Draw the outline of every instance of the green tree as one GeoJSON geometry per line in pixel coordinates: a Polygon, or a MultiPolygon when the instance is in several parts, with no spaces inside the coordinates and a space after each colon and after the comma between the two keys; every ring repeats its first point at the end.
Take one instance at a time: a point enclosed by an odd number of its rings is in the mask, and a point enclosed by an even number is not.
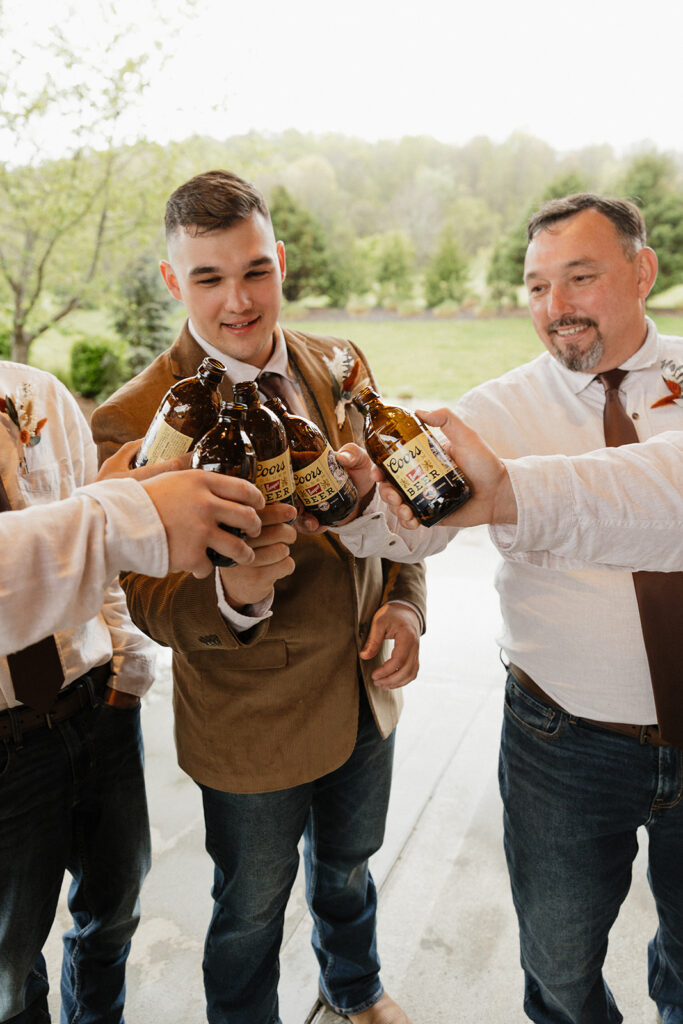
{"type": "Polygon", "coordinates": [[[285,243],[287,266],[287,272],[283,288],[284,297],[291,302],[307,294],[325,294],[329,285],[330,265],[325,236],[321,226],[314,216],[294,200],[283,186],[279,185],[273,188],[270,198],[269,206],[276,237],[285,243]]]}
{"type": "Polygon", "coordinates": [[[49,29],[51,41],[44,59],[52,70],[46,70],[41,84],[30,92],[21,86],[22,54],[3,51],[0,63],[0,144],[5,153],[13,153],[13,160],[0,161],[0,280],[11,310],[11,350],[14,361],[28,362],[31,342],[93,296],[103,259],[140,218],[140,194],[131,202],[125,170],[136,147],[113,145],[120,120],[146,86],[143,75],[144,58],[123,58],[113,65],[107,65],[108,47],[102,47],[97,60],[72,52],[60,27],[49,29]],[[58,124],[64,157],[44,160],[44,143],[58,124]]]}
{"type": "Polygon", "coordinates": [[[641,207],[648,231],[648,241],[657,253],[659,261],[659,272],[652,294],[683,282],[683,193],[679,174],[673,161],[668,155],[648,153],[636,157],[629,166],[620,184],[620,193],[631,197],[641,207]]]}
{"type": "Polygon", "coordinates": [[[372,241],[371,251],[375,269],[375,280],[378,286],[380,303],[398,300],[409,296],[412,290],[415,266],[415,255],[413,246],[405,231],[395,230],[376,236],[372,241]]]}
{"type": "Polygon", "coordinates": [[[128,343],[127,360],[130,375],[136,374],[145,367],[159,354],[167,348],[173,337],[168,321],[171,300],[168,292],[162,281],[153,257],[141,255],[121,278],[119,293],[113,307],[115,328],[120,337],[128,343]]]}
{"type": "Polygon", "coordinates": [[[428,307],[435,307],[446,301],[460,302],[465,294],[468,267],[460,251],[453,226],[449,224],[442,231],[437,249],[428,267],[425,277],[425,297],[428,307]]]}
{"type": "Polygon", "coordinates": [[[517,290],[523,282],[524,263],[527,246],[527,223],[533,212],[548,200],[586,191],[587,186],[584,178],[575,172],[570,172],[553,179],[543,192],[539,201],[531,204],[527,213],[510,232],[503,236],[494,248],[487,273],[487,284],[493,302],[516,301],[517,290]]]}

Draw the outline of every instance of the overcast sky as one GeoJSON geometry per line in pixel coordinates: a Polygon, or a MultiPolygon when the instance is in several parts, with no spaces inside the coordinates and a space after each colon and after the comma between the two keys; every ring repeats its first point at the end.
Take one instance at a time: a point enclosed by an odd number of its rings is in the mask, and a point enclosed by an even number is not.
{"type": "MultiPolygon", "coordinates": [[[[200,132],[220,138],[252,130],[277,133],[289,127],[317,133],[335,131],[372,140],[424,134],[459,144],[481,134],[501,142],[517,129],[536,136],[562,151],[608,141],[621,153],[649,139],[657,148],[683,151],[683,5],[682,1],[577,0],[567,5],[545,0],[446,2],[439,0],[346,0],[339,4],[323,0],[165,0],[119,0],[102,9],[97,0],[50,0],[5,0],[5,47],[12,44],[26,57],[23,82],[40,77],[47,65],[39,47],[48,25],[59,21],[73,47],[89,46],[95,55],[119,24],[135,21],[139,29],[124,43],[130,52],[149,51],[150,84],[141,107],[133,111],[127,130],[164,142],[200,132]],[[168,17],[163,25],[157,9],[168,17]]],[[[53,150],[59,146],[57,132],[43,143],[53,150]]]]}

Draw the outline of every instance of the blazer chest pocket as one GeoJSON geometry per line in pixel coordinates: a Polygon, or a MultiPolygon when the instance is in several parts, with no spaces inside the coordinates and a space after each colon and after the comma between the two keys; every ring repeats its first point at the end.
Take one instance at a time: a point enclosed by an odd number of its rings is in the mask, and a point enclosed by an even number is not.
{"type": "Polygon", "coordinates": [[[236,649],[228,650],[203,651],[197,652],[191,660],[196,662],[203,671],[216,671],[218,662],[223,663],[228,671],[265,671],[279,669],[286,667],[288,663],[288,649],[285,640],[269,639],[264,640],[251,646],[242,646],[236,649]]]}

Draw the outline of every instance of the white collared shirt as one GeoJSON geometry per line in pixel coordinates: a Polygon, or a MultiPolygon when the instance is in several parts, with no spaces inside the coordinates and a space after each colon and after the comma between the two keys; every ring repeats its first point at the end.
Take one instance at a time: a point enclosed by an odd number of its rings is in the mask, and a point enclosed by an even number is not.
{"type": "MultiPolygon", "coordinates": [[[[576,715],[599,720],[643,724],[656,721],[649,671],[631,573],[580,562],[568,568],[566,559],[545,550],[532,560],[523,552],[507,552],[496,576],[504,625],[498,641],[510,660],[522,668],[556,701],[576,715]]],[[[472,390],[458,403],[457,412],[503,458],[514,459],[525,455],[581,454],[605,447],[603,429],[604,388],[591,374],[570,372],[546,352],[536,359],[472,390]]],[[[630,371],[620,387],[622,399],[642,441],[666,431],[683,429],[683,403],[676,402],[653,409],[652,404],[669,393],[662,377],[671,377],[675,366],[683,373],[683,339],[660,335],[649,318],[644,345],[621,366],[630,371]]],[[[358,556],[380,554],[393,559],[414,561],[443,549],[458,531],[445,527],[404,531],[391,512],[374,500],[363,518],[338,531],[346,547],[358,556]]],[[[458,599],[467,600],[467,595],[453,595],[455,615],[458,599]]]]}
{"type": "MultiPolygon", "coordinates": [[[[0,412],[0,473],[12,508],[17,510],[71,496],[76,489],[93,481],[97,471],[97,457],[88,426],[75,401],[64,386],[50,374],[22,364],[0,362],[0,397],[11,396],[15,402],[33,403],[32,424],[47,418],[40,434],[40,442],[34,446],[22,444],[16,426],[7,412],[0,412]]],[[[110,582],[101,609],[89,607],[92,616],[54,634],[67,685],[90,669],[112,659],[115,677],[110,684],[131,693],[142,694],[153,682],[154,644],[134,626],[129,617],[124,596],[117,582],[110,582]]],[[[55,604],[70,600],[73,587],[71,573],[82,569],[82,537],[78,532],[84,521],[74,517],[72,545],[56,546],[52,537],[34,552],[34,561],[20,568],[14,564],[11,550],[3,557],[2,574],[3,600],[18,602],[13,612],[19,611],[28,619],[38,617],[30,592],[36,587],[48,592],[55,604]],[[28,585],[13,587],[13,581],[20,571],[27,577],[28,585]]],[[[6,658],[0,657],[0,708],[17,705],[6,658]]],[[[50,626],[39,630],[39,636],[50,635],[50,626]]],[[[27,645],[18,637],[15,650],[27,645]]],[[[99,564],[100,581],[105,567],[99,564]]],[[[158,523],[153,530],[158,538],[158,523]]]]}

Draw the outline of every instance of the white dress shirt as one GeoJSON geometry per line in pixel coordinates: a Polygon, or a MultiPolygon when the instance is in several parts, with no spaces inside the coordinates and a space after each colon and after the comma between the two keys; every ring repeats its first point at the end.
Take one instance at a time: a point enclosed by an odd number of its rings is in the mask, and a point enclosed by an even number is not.
{"type": "MultiPolygon", "coordinates": [[[[596,720],[643,724],[656,721],[649,671],[631,574],[577,560],[568,565],[567,557],[540,550],[531,560],[525,552],[504,552],[504,560],[496,575],[504,626],[498,641],[509,658],[535,680],[553,699],[574,714],[596,720]]],[[[604,447],[603,423],[604,387],[589,374],[568,371],[546,352],[536,359],[472,390],[458,403],[457,412],[503,458],[513,459],[532,454],[582,454],[604,447]]],[[[629,415],[633,417],[641,441],[663,432],[683,430],[683,403],[675,402],[652,409],[653,403],[670,394],[662,377],[683,376],[683,340],[658,334],[652,321],[647,321],[647,336],[641,348],[621,366],[630,372],[619,387],[629,415]]],[[[409,531],[401,529],[393,515],[372,502],[363,519],[338,531],[346,546],[356,555],[382,554],[392,559],[414,561],[443,549],[457,531],[439,526],[409,531]]],[[[455,614],[458,599],[466,601],[468,596],[453,594],[455,614]]]]}
{"type": "MultiPolygon", "coordinates": [[[[21,427],[26,425],[34,437],[36,424],[46,417],[37,445],[23,444],[19,432],[8,411],[0,412],[0,472],[12,509],[18,510],[68,497],[78,488],[93,481],[97,471],[96,451],[86,421],[66,388],[52,375],[22,364],[0,362],[0,398],[10,397],[19,410],[21,427]]],[[[115,581],[107,587],[103,599],[90,604],[84,621],[74,610],[84,607],[83,601],[75,601],[69,614],[73,624],[54,634],[65,677],[65,687],[90,669],[112,659],[114,675],[109,684],[140,696],[153,682],[154,646],[130,621],[122,591],[115,581]]],[[[17,564],[13,551],[3,549],[0,584],[3,602],[14,605],[10,618],[32,620],[36,625],[18,634],[11,650],[22,649],[27,635],[49,636],[58,617],[53,614],[41,618],[40,604],[54,604],[57,609],[73,601],[73,574],[82,571],[82,551],[86,538],[80,533],[88,519],[75,517],[71,542],[61,547],[53,536],[34,549],[32,562],[17,564]],[[34,603],[33,588],[39,589],[42,598],[34,603]]],[[[0,658],[0,709],[17,704],[5,655],[0,658]]],[[[12,518],[13,512],[3,512],[0,518],[12,518]]],[[[2,650],[10,642],[5,637],[2,650]]],[[[104,568],[100,566],[99,585],[104,568]]]]}
{"type": "Polygon", "coordinates": [[[73,496],[45,506],[38,505],[0,514],[0,548],[3,552],[0,581],[0,655],[5,655],[37,641],[46,635],[75,626],[89,618],[93,608],[102,607],[107,589],[120,571],[131,570],[162,578],[168,571],[168,549],[164,527],[151,500],[140,483],[131,479],[115,479],[92,484],[76,490],[73,496]],[[35,579],[43,583],[37,589],[35,579]]]}
{"type": "Polygon", "coordinates": [[[567,567],[580,567],[589,562],[632,570],[683,571],[683,432],[672,431],[649,439],[641,444],[610,448],[581,456],[530,456],[505,462],[517,503],[518,521],[516,525],[499,525],[491,528],[491,537],[503,554],[524,553],[529,562],[539,561],[538,552],[547,551],[565,559],[567,567]]]}

